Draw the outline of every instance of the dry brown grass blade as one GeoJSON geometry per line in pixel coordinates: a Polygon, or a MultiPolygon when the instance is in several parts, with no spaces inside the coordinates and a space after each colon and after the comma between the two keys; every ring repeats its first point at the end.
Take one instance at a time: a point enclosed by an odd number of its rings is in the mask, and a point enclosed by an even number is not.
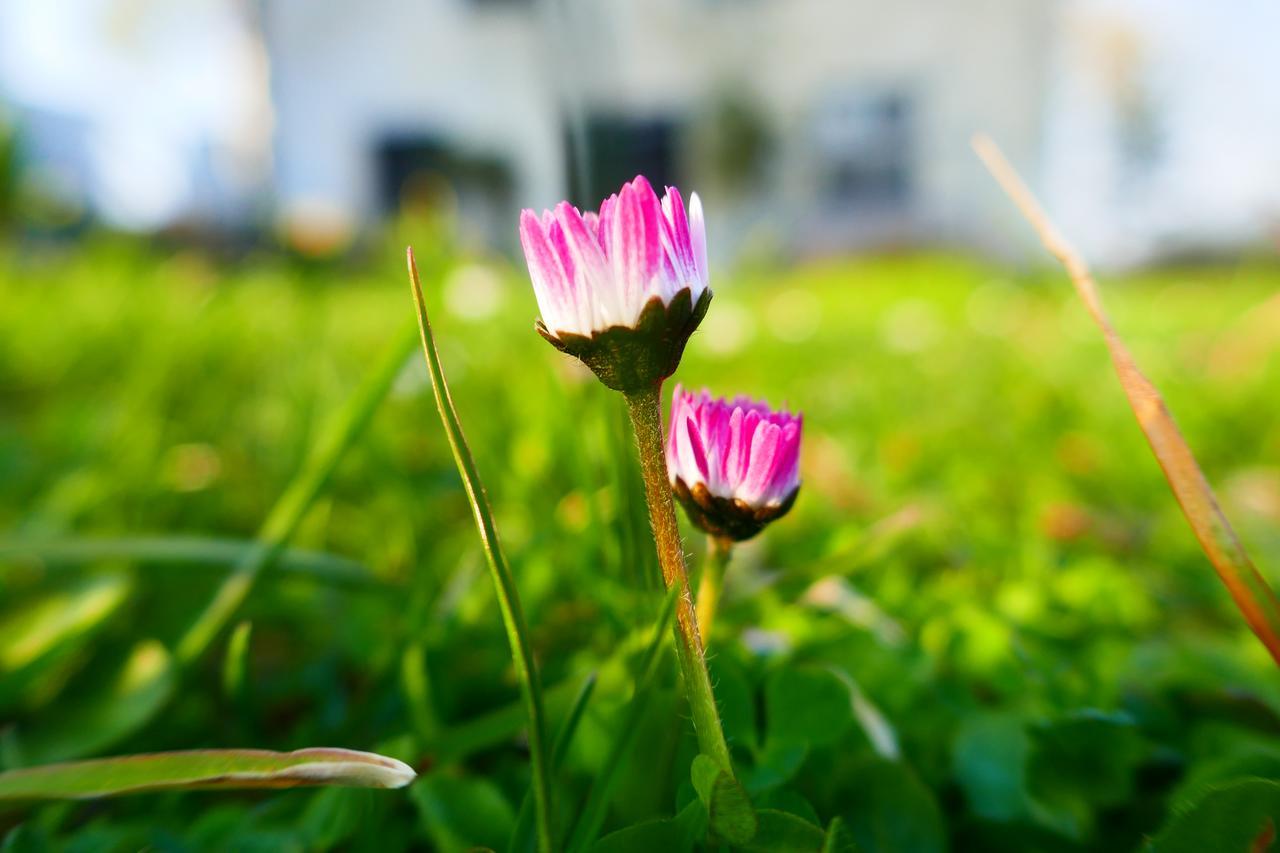
{"type": "Polygon", "coordinates": [[[1081,300],[1104,335],[1117,375],[1138,421],[1196,537],[1254,633],[1280,665],[1280,603],[1242,547],[1158,390],[1140,370],[1106,315],[1090,271],[1079,253],[1067,242],[995,143],[984,135],[975,136],[972,146],[985,165],[1037,232],[1044,245],[1065,267],[1081,300]]]}

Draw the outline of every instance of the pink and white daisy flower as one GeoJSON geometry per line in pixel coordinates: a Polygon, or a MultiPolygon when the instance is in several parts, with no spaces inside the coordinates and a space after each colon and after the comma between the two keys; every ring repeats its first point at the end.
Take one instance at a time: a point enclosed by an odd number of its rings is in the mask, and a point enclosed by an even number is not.
{"type": "Polygon", "coordinates": [[[661,201],[645,177],[639,176],[603,202],[598,212],[581,212],[566,201],[540,215],[525,209],[520,218],[520,236],[541,315],[537,330],[556,347],[585,361],[609,387],[628,392],[660,381],[675,371],[687,340],[703,317],[710,299],[704,218],[697,194],[692,194],[687,212],[680,191],[670,186],[661,201]]]}
{"type": "Polygon", "coordinates": [[[737,540],[750,538],[771,521],[785,514],[794,502],[800,486],[799,457],[803,416],[782,410],[774,411],[766,404],[741,396],[732,400],[714,398],[705,390],[695,395],[677,386],[673,398],[666,451],[668,475],[676,495],[695,524],[710,534],[737,540]]]}

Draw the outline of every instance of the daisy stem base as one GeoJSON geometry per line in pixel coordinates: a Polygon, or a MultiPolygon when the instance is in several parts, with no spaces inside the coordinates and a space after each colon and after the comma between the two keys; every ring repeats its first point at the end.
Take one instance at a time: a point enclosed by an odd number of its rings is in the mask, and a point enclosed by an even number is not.
{"type": "Polygon", "coordinates": [[[732,776],[733,772],[729,749],[724,736],[710,679],[690,588],[687,568],[666,464],[661,405],[661,383],[650,388],[625,394],[638,448],[650,517],[664,582],[668,589],[677,588],[676,618],[674,627],[676,651],[690,706],[700,750],[715,760],[732,776]]]}

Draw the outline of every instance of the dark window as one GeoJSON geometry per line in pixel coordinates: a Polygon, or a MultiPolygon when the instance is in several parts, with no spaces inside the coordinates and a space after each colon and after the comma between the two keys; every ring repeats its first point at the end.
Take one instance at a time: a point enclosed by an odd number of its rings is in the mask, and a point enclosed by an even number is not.
{"type": "Polygon", "coordinates": [[[495,156],[479,154],[448,143],[445,139],[429,134],[397,133],[382,137],[375,146],[376,170],[379,208],[385,213],[394,214],[407,202],[426,197],[445,188],[456,198],[458,212],[462,219],[486,231],[491,231],[512,214],[514,194],[511,170],[504,160],[495,156]]]}
{"type": "Polygon", "coordinates": [[[512,198],[512,182],[511,171],[503,160],[490,156],[473,154],[430,134],[403,133],[386,135],[375,145],[375,157],[378,164],[378,202],[384,213],[394,213],[402,204],[404,192],[428,182],[445,182],[463,203],[470,199],[498,206],[508,205],[512,198]]]}
{"type": "Polygon", "coordinates": [[[898,206],[908,202],[911,188],[912,138],[911,108],[908,98],[898,93],[847,96],[829,100],[819,108],[815,124],[815,132],[821,193],[830,203],[852,206],[898,206]]]}
{"type": "Polygon", "coordinates": [[[639,174],[645,175],[661,193],[662,185],[677,183],[678,126],[673,120],[662,118],[642,119],[618,116],[591,115],[579,129],[571,121],[566,127],[567,172],[570,182],[570,196],[580,208],[595,207],[603,197],[615,192],[624,183],[639,174]]]}

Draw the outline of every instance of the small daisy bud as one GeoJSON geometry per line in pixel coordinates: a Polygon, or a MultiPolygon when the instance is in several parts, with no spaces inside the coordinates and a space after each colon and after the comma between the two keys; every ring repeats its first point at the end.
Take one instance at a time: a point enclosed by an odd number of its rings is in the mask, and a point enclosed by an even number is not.
{"type": "Polygon", "coordinates": [[[799,452],[803,417],[784,411],[773,412],[765,403],[739,397],[731,401],[713,399],[707,391],[694,395],[677,386],[674,393],[666,451],[668,471],[673,491],[694,524],[712,536],[740,541],[753,537],[770,522],[784,515],[792,507],[799,490],[799,452]]]}
{"type": "Polygon", "coordinates": [[[536,330],[558,349],[584,361],[607,387],[627,393],[651,387],[675,372],[688,339],[706,313],[712,294],[708,284],[705,231],[701,205],[696,193],[691,196],[688,213],[678,190],[670,186],[661,202],[645,177],[637,177],[601,204],[600,211],[583,214],[566,201],[539,217],[531,209],[521,212],[520,235],[541,315],[536,330]]]}

